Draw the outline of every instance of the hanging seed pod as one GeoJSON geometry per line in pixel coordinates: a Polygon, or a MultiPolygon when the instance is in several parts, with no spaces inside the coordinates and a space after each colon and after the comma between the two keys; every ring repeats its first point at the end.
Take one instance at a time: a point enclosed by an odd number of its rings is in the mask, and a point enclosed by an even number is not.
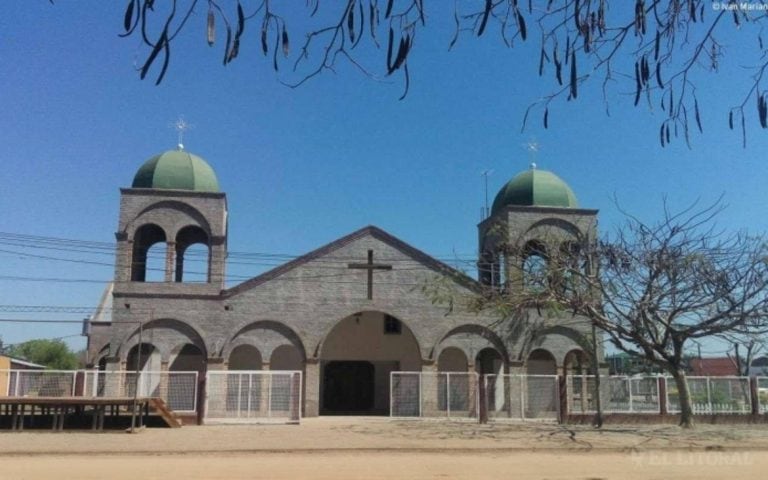
{"type": "Polygon", "coordinates": [[[283,24],[282,35],[282,48],[284,56],[287,57],[289,54],[290,47],[289,44],[289,38],[286,30],[284,25],[283,24]]]}
{"type": "Polygon", "coordinates": [[[215,39],[215,16],[213,10],[209,8],[207,19],[207,42],[209,46],[213,46],[215,39]]]}
{"type": "Polygon", "coordinates": [[[527,31],[526,24],[524,18],[518,9],[517,14],[518,26],[519,28],[521,37],[523,41],[525,41],[527,37],[527,31]]]}
{"type": "Polygon", "coordinates": [[[656,77],[657,83],[660,89],[663,89],[663,84],[661,75],[660,71],[661,67],[661,63],[657,63],[656,70],[656,77]]]}
{"type": "Polygon", "coordinates": [[[128,33],[131,29],[135,4],[135,0],[129,0],[124,16],[124,30],[128,33]]]}
{"type": "Polygon", "coordinates": [[[694,97],[694,110],[696,123],[700,133],[703,133],[699,109],[697,100],[694,97]]]}
{"type": "Polygon", "coordinates": [[[571,65],[570,88],[570,93],[572,98],[575,99],[577,98],[577,73],[576,62],[575,51],[571,51],[571,65]]]}
{"type": "Polygon", "coordinates": [[[350,6],[347,18],[347,26],[349,37],[351,42],[354,42],[355,38],[355,33],[354,29],[355,27],[354,14],[355,10],[355,6],[354,1],[350,6]]]}
{"type": "Polygon", "coordinates": [[[545,129],[548,129],[548,108],[546,108],[544,114],[543,120],[543,124],[545,129]]]}
{"type": "Polygon", "coordinates": [[[265,22],[262,27],[261,38],[261,42],[263,54],[266,56],[268,52],[267,33],[267,25],[265,22]]]}
{"type": "Polygon", "coordinates": [[[732,130],[733,130],[734,126],[733,121],[733,111],[731,111],[730,110],[728,119],[729,129],[732,130]]]}

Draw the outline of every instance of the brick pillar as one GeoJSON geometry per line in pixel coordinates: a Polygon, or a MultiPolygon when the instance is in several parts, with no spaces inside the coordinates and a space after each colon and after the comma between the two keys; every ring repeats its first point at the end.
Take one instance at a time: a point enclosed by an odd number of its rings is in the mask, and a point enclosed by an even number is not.
{"type": "Polygon", "coordinates": [[[439,416],[445,412],[440,412],[438,399],[439,393],[439,384],[437,375],[438,369],[436,362],[426,362],[422,364],[422,374],[420,380],[420,408],[422,415],[426,417],[439,416]]]}
{"type": "MultiPolygon", "coordinates": [[[[259,391],[259,416],[265,417],[271,414],[270,407],[272,383],[272,378],[270,374],[265,374],[255,377],[260,379],[261,383],[259,391]]],[[[264,371],[269,372],[270,368],[269,362],[262,362],[261,370],[264,371]]]]}
{"type": "Polygon", "coordinates": [[[482,382],[482,375],[477,374],[477,371],[474,363],[468,363],[468,367],[467,371],[468,377],[468,410],[470,415],[477,414],[479,417],[486,404],[481,397],[480,399],[479,389],[482,382]]]}
{"type": "Polygon", "coordinates": [[[320,385],[320,361],[316,358],[306,359],[305,365],[304,376],[305,389],[304,392],[304,416],[309,417],[315,417],[319,415],[320,385]]]}
{"type": "Polygon", "coordinates": [[[169,370],[169,361],[162,361],[160,367],[160,376],[158,388],[160,398],[167,402],[168,402],[169,370]]]}
{"type": "Polygon", "coordinates": [[[174,282],[174,271],[176,255],[176,246],[175,242],[168,241],[166,245],[165,275],[165,282],[174,282]]]}

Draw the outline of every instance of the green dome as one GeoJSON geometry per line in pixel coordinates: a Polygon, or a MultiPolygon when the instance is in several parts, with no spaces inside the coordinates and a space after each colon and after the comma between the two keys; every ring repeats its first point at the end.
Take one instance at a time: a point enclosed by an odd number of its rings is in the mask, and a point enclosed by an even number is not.
{"type": "Polygon", "coordinates": [[[498,192],[492,206],[492,214],[496,213],[508,205],[572,208],[578,208],[577,199],[571,188],[561,179],[551,172],[533,168],[520,173],[513,178],[498,192]]]}
{"type": "Polygon", "coordinates": [[[219,184],[214,171],[202,158],[182,150],[171,150],[153,157],[146,161],[139,169],[134,178],[132,188],[141,188],[187,190],[202,192],[219,192],[219,184]]]}

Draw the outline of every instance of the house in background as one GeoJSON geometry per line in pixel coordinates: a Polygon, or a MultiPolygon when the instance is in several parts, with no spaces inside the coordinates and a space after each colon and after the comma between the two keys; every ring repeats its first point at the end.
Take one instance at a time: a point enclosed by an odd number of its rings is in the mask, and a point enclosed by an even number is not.
{"type": "Polygon", "coordinates": [[[9,390],[9,383],[11,378],[10,374],[10,370],[44,370],[46,367],[42,365],[11,357],[0,354],[0,396],[7,395],[9,390]]]}
{"type": "Polygon", "coordinates": [[[763,356],[754,359],[751,364],[749,371],[749,376],[768,376],[768,356],[763,356]]]}
{"type": "Polygon", "coordinates": [[[713,358],[694,358],[690,359],[690,376],[738,376],[739,372],[735,360],[730,357],[717,357],[713,358]]]}

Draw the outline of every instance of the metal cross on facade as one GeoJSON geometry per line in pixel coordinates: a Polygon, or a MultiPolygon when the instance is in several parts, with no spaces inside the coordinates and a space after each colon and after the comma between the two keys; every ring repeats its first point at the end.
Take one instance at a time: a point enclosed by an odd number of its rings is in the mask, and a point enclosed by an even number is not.
{"type": "Polygon", "coordinates": [[[348,264],[348,268],[353,269],[362,269],[367,270],[367,282],[368,292],[367,298],[372,301],[373,297],[373,270],[392,270],[392,265],[377,264],[373,263],[373,250],[368,250],[367,257],[367,263],[352,263],[348,264]]]}

